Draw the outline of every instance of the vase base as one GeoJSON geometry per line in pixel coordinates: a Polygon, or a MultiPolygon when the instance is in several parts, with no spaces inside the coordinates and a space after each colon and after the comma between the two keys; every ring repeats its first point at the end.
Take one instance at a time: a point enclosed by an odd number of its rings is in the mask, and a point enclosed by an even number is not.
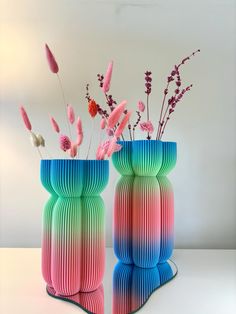
{"type": "Polygon", "coordinates": [[[112,272],[107,272],[107,278],[104,278],[104,282],[108,283],[113,275],[113,290],[111,294],[111,286],[105,286],[105,303],[104,300],[104,291],[103,284],[100,285],[98,289],[92,292],[80,292],[72,296],[64,296],[58,295],[52,287],[47,286],[46,291],[51,297],[71,303],[79,307],[87,313],[104,314],[111,314],[112,312],[111,308],[107,307],[108,304],[113,304],[113,314],[117,313],[116,308],[119,309],[119,314],[125,314],[137,312],[140,309],[145,305],[152,294],[158,289],[176,277],[178,270],[174,262],[168,260],[167,262],[159,264],[156,267],[147,269],[138,267],[133,265],[123,264],[119,261],[112,272]],[[108,299],[112,298],[112,302],[108,299]]]}

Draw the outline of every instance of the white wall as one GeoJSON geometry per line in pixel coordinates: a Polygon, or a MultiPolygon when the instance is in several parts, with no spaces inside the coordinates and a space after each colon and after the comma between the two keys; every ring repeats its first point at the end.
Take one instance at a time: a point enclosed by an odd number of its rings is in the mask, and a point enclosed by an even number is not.
{"type": "MultiPolygon", "coordinates": [[[[186,83],[195,83],[191,92],[179,106],[168,128],[164,139],[178,141],[178,164],[170,176],[175,190],[175,222],[176,248],[236,248],[236,144],[235,140],[236,122],[235,86],[236,80],[236,25],[235,18],[236,2],[232,0],[201,0],[113,1],[43,0],[39,1],[25,0],[1,0],[1,30],[0,68],[1,104],[1,199],[0,246],[27,247],[40,246],[41,212],[48,195],[39,182],[39,159],[36,152],[31,146],[18,113],[18,105],[23,102],[32,120],[35,131],[43,133],[53,156],[63,157],[57,148],[56,137],[51,130],[48,120],[48,112],[52,113],[62,124],[64,118],[61,97],[56,79],[49,71],[45,59],[43,46],[46,41],[55,53],[60,67],[65,91],[69,102],[73,104],[83,119],[87,138],[90,130],[90,121],[87,114],[84,88],[87,81],[91,83],[91,91],[100,104],[103,98],[96,81],[96,74],[104,71],[110,58],[115,60],[114,74],[112,84],[112,92],[120,102],[125,97],[129,102],[130,107],[135,108],[138,99],[144,97],[143,88],[143,73],[147,68],[153,70],[153,93],[151,97],[151,108],[152,120],[157,119],[166,76],[176,62],[197,48],[201,48],[201,54],[194,58],[183,70],[183,77],[186,83]]],[[[111,164],[110,182],[105,192],[107,245],[111,245],[112,207],[114,187],[118,176],[111,164]]]]}

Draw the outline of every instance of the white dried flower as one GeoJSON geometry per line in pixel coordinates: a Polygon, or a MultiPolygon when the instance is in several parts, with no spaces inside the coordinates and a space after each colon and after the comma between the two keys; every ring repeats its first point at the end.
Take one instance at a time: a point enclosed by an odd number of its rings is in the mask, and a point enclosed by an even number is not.
{"type": "Polygon", "coordinates": [[[40,146],[45,147],[45,141],[42,135],[38,134],[37,137],[40,144],[40,146]]]}
{"type": "Polygon", "coordinates": [[[40,142],[36,135],[32,132],[30,134],[30,138],[32,145],[36,147],[40,146],[40,142]]]}

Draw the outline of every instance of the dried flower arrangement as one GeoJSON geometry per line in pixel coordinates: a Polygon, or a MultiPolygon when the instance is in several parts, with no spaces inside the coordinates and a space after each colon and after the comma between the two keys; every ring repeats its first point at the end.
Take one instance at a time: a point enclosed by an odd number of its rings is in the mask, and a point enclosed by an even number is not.
{"type": "MultiPolygon", "coordinates": [[[[142,131],[147,133],[147,140],[152,139],[152,135],[154,131],[154,127],[150,117],[150,95],[152,91],[152,71],[145,71],[145,84],[146,104],[139,99],[136,112],[137,118],[135,123],[131,124],[130,120],[131,116],[131,112],[126,109],[127,101],[123,101],[118,105],[111,94],[109,94],[113,69],[113,60],[109,64],[105,75],[97,74],[99,85],[104,95],[109,111],[101,107],[90,95],[89,88],[89,84],[86,85],[86,99],[88,103],[88,111],[92,120],[92,130],[94,130],[94,121],[96,116],[100,116],[100,129],[105,132],[108,138],[104,141],[100,141],[96,154],[96,159],[99,160],[111,157],[113,153],[119,151],[122,147],[118,142],[120,139],[125,140],[123,132],[127,126],[130,140],[135,140],[135,131],[138,126],[142,131]],[[146,119],[142,122],[142,115],[146,110],[146,119]]],[[[183,98],[186,93],[189,92],[193,85],[192,84],[182,88],[182,81],[180,71],[181,66],[185,64],[192,57],[201,50],[198,49],[190,55],[182,60],[178,65],[175,65],[167,78],[166,86],[163,92],[163,97],[159,120],[156,129],[156,140],[161,140],[167,124],[175,110],[176,106],[183,98]],[[172,95],[167,97],[170,91],[171,84],[175,84],[176,86],[172,95]]],[[[59,67],[52,52],[46,43],[45,47],[47,59],[51,72],[57,75],[60,89],[64,103],[69,136],[64,134],[60,133],[60,129],[58,124],[54,118],[50,117],[51,124],[54,131],[59,134],[59,142],[61,150],[68,152],[71,158],[78,157],[79,148],[83,141],[84,135],[80,117],[77,118],[76,127],[77,139],[72,142],[71,128],[75,122],[75,115],[73,107],[66,102],[65,95],[59,73],[59,67]]],[[[45,141],[43,137],[32,132],[32,127],[30,121],[24,108],[21,105],[20,112],[26,128],[30,131],[30,136],[32,144],[37,148],[41,158],[43,158],[39,148],[41,146],[45,147],[45,141]]],[[[86,159],[88,159],[92,141],[92,131],[89,141],[86,159]]]]}
{"type": "MultiPolygon", "coordinates": [[[[197,53],[201,51],[198,49],[189,56],[184,58],[178,65],[175,65],[170,74],[167,78],[167,82],[163,94],[163,98],[161,108],[160,115],[157,127],[156,140],[161,140],[167,124],[171,116],[175,110],[176,104],[182,100],[186,92],[190,91],[192,84],[185,87],[181,89],[182,83],[180,72],[181,66],[185,64],[192,57],[197,53]],[[174,92],[172,96],[167,99],[167,95],[169,94],[171,83],[175,84],[174,92]]],[[[154,131],[154,126],[150,119],[150,108],[149,101],[150,95],[152,91],[152,71],[145,71],[145,84],[146,106],[143,101],[139,100],[137,106],[136,115],[137,113],[137,118],[136,122],[132,126],[129,119],[130,115],[125,109],[123,113],[126,115],[125,119],[129,122],[127,123],[129,134],[130,140],[135,140],[135,129],[139,126],[142,131],[147,132],[147,138],[149,141],[152,137],[151,136],[154,131]],[[146,111],[146,121],[142,121],[142,114],[146,111]]],[[[112,74],[113,62],[111,62],[108,67],[105,77],[101,74],[97,74],[99,85],[105,95],[106,103],[112,113],[117,103],[116,102],[111,94],[108,94],[110,86],[111,76],[112,74]]],[[[99,105],[99,114],[104,117],[108,115],[107,111],[102,109],[99,105]]],[[[87,84],[86,89],[86,98],[89,102],[90,99],[89,92],[89,84],[87,84]]],[[[113,128],[107,130],[109,136],[113,136],[113,128]]],[[[113,126],[115,129],[119,126],[119,122],[118,124],[113,126]]],[[[122,138],[124,140],[123,134],[119,134],[122,138]]]]}
{"type": "MultiPolygon", "coordinates": [[[[129,121],[131,113],[126,110],[127,101],[122,101],[118,106],[111,98],[106,101],[113,104],[112,111],[110,114],[99,106],[94,99],[89,97],[88,83],[86,87],[87,91],[86,98],[88,101],[88,112],[93,122],[93,131],[94,129],[94,120],[98,113],[101,117],[100,122],[100,127],[101,131],[104,131],[108,138],[104,141],[99,143],[96,154],[96,159],[100,160],[108,158],[115,152],[119,151],[123,147],[117,143],[122,133],[129,121]]],[[[75,122],[75,114],[74,109],[71,104],[67,104],[63,87],[59,74],[59,67],[53,54],[46,43],[45,47],[48,64],[51,72],[57,75],[59,85],[65,108],[66,118],[69,136],[62,133],[58,124],[54,117],[50,116],[50,120],[52,128],[55,132],[59,134],[59,144],[61,151],[68,152],[71,158],[78,157],[79,149],[84,140],[84,136],[81,119],[78,116],[76,123],[75,122]],[[72,141],[72,136],[71,127],[75,124],[77,136],[76,141],[72,141]]],[[[30,133],[30,137],[32,144],[36,147],[41,159],[42,155],[39,148],[41,146],[45,147],[45,141],[41,134],[37,135],[32,131],[31,123],[24,107],[20,105],[20,113],[26,128],[30,133]]],[[[113,63],[111,62],[108,67],[105,77],[101,78],[105,80],[102,84],[102,88],[105,94],[109,91],[112,73],[113,63]]],[[[92,141],[93,133],[92,131],[89,141],[86,159],[88,160],[92,141]]]]}

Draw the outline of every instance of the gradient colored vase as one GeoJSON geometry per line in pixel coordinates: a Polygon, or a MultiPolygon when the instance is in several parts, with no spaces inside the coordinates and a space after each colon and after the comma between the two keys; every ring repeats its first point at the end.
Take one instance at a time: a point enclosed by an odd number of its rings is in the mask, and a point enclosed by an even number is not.
{"type": "Polygon", "coordinates": [[[42,218],[42,254],[41,258],[42,260],[41,264],[42,268],[42,274],[44,279],[48,286],[52,287],[51,268],[51,254],[52,232],[52,215],[54,206],[58,198],[58,196],[55,192],[51,184],[50,176],[51,166],[51,160],[42,160],[41,163],[40,173],[40,177],[42,184],[46,190],[50,193],[50,196],[44,207],[42,218]]]}
{"type": "Polygon", "coordinates": [[[69,296],[74,295],[81,291],[86,292],[96,290],[101,284],[104,272],[105,249],[104,230],[104,204],[100,194],[105,187],[108,181],[108,161],[84,160],[52,160],[50,163],[50,183],[54,192],[58,197],[52,208],[51,229],[51,250],[46,252],[42,251],[42,256],[47,255],[47,259],[50,263],[51,284],[46,281],[50,287],[54,289],[56,294],[62,296],[69,296]]]}
{"type": "Polygon", "coordinates": [[[154,291],[172,279],[176,274],[177,270],[173,267],[167,262],[158,265],[152,268],[140,268],[136,266],[124,264],[120,262],[114,267],[113,278],[113,289],[112,310],[112,314],[116,314],[133,313],[140,309],[154,291]]]}
{"type": "Polygon", "coordinates": [[[114,206],[114,248],[117,258],[122,262],[128,264],[134,264],[139,267],[146,268],[150,268],[154,267],[159,263],[165,262],[171,255],[173,250],[174,218],[173,189],[170,182],[166,176],[172,169],[176,162],[176,143],[172,142],[165,142],[150,140],[142,140],[144,141],[121,142],[123,147],[121,151],[113,154],[112,160],[115,167],[121,175],[116,187],[114,206]]]}

